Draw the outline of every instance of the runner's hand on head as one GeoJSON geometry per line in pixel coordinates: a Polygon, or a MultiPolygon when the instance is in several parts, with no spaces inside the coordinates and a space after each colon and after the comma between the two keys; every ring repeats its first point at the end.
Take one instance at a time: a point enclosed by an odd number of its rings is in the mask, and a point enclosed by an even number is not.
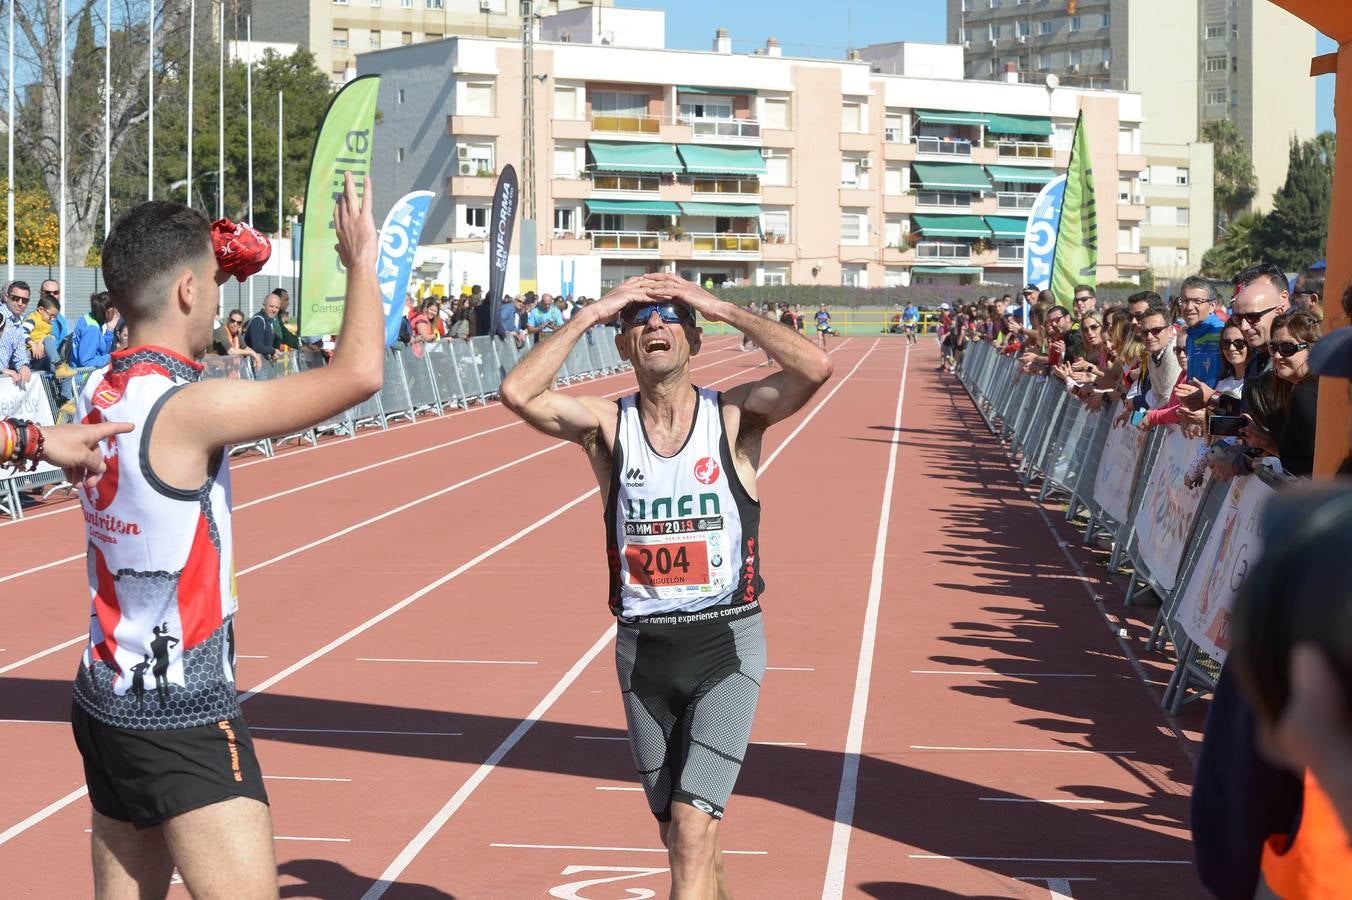
{"type": "Polygon", "coordinates": [[[89,488],[96,484],[105,467],[100,442],[118,434],[131,432],[135,426],[131,423],[105,422],[96,424],[52,426],[43,427],[44,441],[43,460],[66,470],[66,479],[73,484],[82,483],[89,488]]]}
{"type": "Polygon", "coordinates": [[[595,302],[588,305],[586,309],[593,310],[599,321],[608,322],[612,320],[629,304],[648,302],[649,298],[641,287],[648,276],[634,276],[626,280],[595,302]]]}
{"type": "Polygon", "coordinates": [[[378,236],[372,213],[372,188],[369,176],[364,178],[362,195],[358,196],[354,180],[350,172],[345,172],[343,194],[338,198],[334,212],[335,231],[337,239],[336,248],[340,259],[345,268],[351,268],[356,262],[366,262],[374,266],[378,253],[378,236]]]}
{"type": "Polygon", "coordinates": [[[670,273],[659,272],[648,276],[645,291],[651,299],[671,299],[686,303],[708,320],[714,322],[727,321],[726,316],[721,312],[731,305],[697,285],[670,273]]]}

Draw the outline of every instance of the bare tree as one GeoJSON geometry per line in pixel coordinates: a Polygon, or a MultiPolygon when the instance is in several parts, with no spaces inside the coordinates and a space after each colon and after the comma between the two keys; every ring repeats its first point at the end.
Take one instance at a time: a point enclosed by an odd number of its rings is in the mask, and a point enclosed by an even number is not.
{"type": "MultiPolygon", "coordinates": [[[[104,0],[72,0],[68,4],[69,21],[61,23],[59,4],[53,0],[9,0],[15,4],[16,23],[24,38],[14,49],[33,79],[25,88],[25,116],[37,127],[17,134],[24,141],[21,150],[38,167],[55,209],[60,198],[60,40],[70,39],[72,23],[85,22],[88,41],[76,41],[70,55],[72,78],[67,87],[67,263],[81,265],[102,227],[105,168],[103,124],[103,51],[93,45],[92,21],[99,22],[99,35],[112,37],[109,155],[114,161],[136,127],[148,117],[147,76],[150,9],[157,8],[156,52],[187,31],[188,0],[115,0],[111,31],[103,21],[104,0]]],[[[199,1],[199,6],[210,8],[215,4],[199,1]]]]}

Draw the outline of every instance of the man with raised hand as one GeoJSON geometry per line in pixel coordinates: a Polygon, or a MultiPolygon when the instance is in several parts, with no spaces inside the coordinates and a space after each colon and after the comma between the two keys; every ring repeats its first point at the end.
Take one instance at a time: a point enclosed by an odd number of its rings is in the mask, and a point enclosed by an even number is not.
{"type": "Polygon", "coordinates": [[[633,758],[670,859],[673,899],[729,898],[716,833],[747,747],[766,659],[759,605],[762,591],[757,474],[764,430],[798,411],[833,373],[829,356],[798,332],[739,307],[671,274],[655,274],[629,279],[599,301],[581,308],[559,332],[523,358],[501,383],[502,402],[541,432],[578,443],[586,454],[603,496],[610,581],[609,609],[618,619],[616,661],[633,758]],[[619,318],[618,351],[634,368],[639,391],[616,401],[553,391],[558,370],[575,344],[589,329],[619,318]],[[779,371],[721,392],[692,385],[689,362],[702,345],[695,312],[712,322],[726,322],[745,334],[779,363],[779,371]]]}
{"type": "Polygon", "coordinates": [[[278,891],[271,819],[259,765],[236,696],[234,621],[236,610],[228,463],[230,445],[303,430],[370,397],[381,386],[384,320],[375,271],[377,241],[369,179],[362,198],[348,174],[333,216],[337,249],[348,278],[341,340],[330,366],[271,381],[200,379],[201,366],[193,361],[210,347],[220,287],[233,274],[242,281],[267,259],[266,240],[245,226],[210,222],[198,212],[174,202],[147,202],[120,217],[102,248],[104,280],[129,326],[129,345],[89,379],[78,401],[77,418],[86,423],[130,423],[136,429],[105,442],[103,477],[79,490],[87,535],[88,575],[91,595],[90,636],[75,678],[71,722],[82,758],[92,812],[92,858],[97,898],[164,897],[175,867],[195,897],[276,898],[278,891]],[[137,666],[154,657],[153,686],[140,668],[140,696],[135,689],[137,666]]]}

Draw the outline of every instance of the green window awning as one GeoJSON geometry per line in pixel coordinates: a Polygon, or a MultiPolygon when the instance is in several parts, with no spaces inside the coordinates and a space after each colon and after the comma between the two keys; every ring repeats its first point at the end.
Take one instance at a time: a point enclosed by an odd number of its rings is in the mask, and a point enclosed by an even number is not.
{"type": "Polygon", "coordinates": [[[989,133],[1031,136],[1049,136],[1053,134],[1053,128],[1050,119],[1041,117],[1004,115],[1000,114],[987,114],[987,129],[989,133]]]}
{"type": "Polygon", "coordinates": [[[676,90],[680,93],[725,96],[756,96],[758,92],[754,89],[698,86],[678,86],[676,90]]]}
{"type": "Polygon", "coordinates": [[[996,239],[1013,239],[1022,240],[1025,236],[1028,219],[1024,218],[988,215],[983,218],[996,239]]]}
{"type": "Polygon", "coordinates": [[[973,238],[987,238],[991,236],[991,231],[982,217],[973,215],[913,214],[911,218],[914,226],[925,238],[944,237],[973,238]]]}
{"type": "Polygon", "coordinates": [[[604,172],[637,173],[680,173],[683,167],[677,155],[675,146],[670,144],[588,142],[587,146],[594,163],[594,170],[604,172]]]}
{"type": "Polygon", "coordinates": [[[588,213],[626,214],[676,216],[680,214],[680,207],[675,202],[646,200],[640,201],[608,200],[586,200],[588,213]]]}
{"type": "Polygon", "coordinates": [[[1044,167],[1031,167],[996,165],[987,165],[986,169],[993,181],[1012,182],[1031,184],[1045,184],[1055,179],[1058,175],[1053,169],[1044,167]]]}
{"type": "Polygon", "coordinates": [[[989,116],[983,113],[950,111],[922,110],[916,110],[917,117],[922,123],[978,126],[987,124],[989,116]]]}
{"type": "Polygon", "coordinates": [[[912,268],[912,274],[942,274],[965,275],[979,275],[983,273],[983,268],[976,266],[917,266],[912,268]]]}
{"type": "Polygon", "coordinates": [[[982,192],[992,191],[991,183],[981,166],[968,163],[918,163],[913,163],[913,170],[924,189],[931,189],[982,192]]]}
{"type": "Polygon", "coordinates": [[[757,204],[723,203],[691,202],[683,202],[679,204],[682,215],[695,216],[707,216],[737,218],[759,218],[762,212],[762,207],[757,204]]]}
{"type": "Polygon", "coordinates": [[[727,148],[697,145],[678,145],[677,150],[688,174],[765,175],[766,166],[758,148],[727,148]]]}

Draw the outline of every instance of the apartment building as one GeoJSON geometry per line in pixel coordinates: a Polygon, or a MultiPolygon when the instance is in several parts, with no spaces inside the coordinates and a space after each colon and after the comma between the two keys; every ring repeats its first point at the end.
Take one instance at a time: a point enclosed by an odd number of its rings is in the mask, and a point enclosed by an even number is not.
{"type": "MultiPolygon", "coordinates": [[[[520,0],[267,0],[253,3],[253,23],[255,39],[266,44],[303,46],[313,51],[320,70],[329,73],[334,83],[343,83],[355,75],[357,53],[436,40],[455,35],[504,38],[519,38],[522,26],[520,0]]],[[[581,6],[600,9],[613,6],[614,0],[533,0],[537,16],[548,16],[581,6]]]]}
{"type": "MultiPolygon", "coordinates": [[[[597,11],[579,10],[543,21],[534,66],[538,255],[599,261],[603,287],[658,267],[702,282],[752,284],[838,284],[872,287],[918,283],[1021,283],[1026,220],[1038,190],[1067,166],[1076,116],[1084,111],[1097,187],[1100,281],[1137,278],[1147,265],[1139,230],[1146,211],[1140,197],[1112,192],[1122,179],[1137,183],[1147,164],[1141,148],[1140,96],[1119,92],[964,79],[959,46],[900,43],[865,48],[852,60],[790,58],[772,42],[754,54],[732,54],[730,37],[720,30],[709,52],[664,49],[662,12],[630,9],[607,43],[586,39],[597,11]],[[566,24],[569,41],[553,40],[566,24]]],[[[522,168],[523,65],[518,42],[463,37],[359,55],[358,72],[382,75],[374,172],[378,197],[387,203],[409,189],[437,190],[422,241],[458,252],[481,253],[497,170],[508,162],[522,168]]]]}
{"type": "Polygon", "coordinates": [[[1122,88],[1143,95],[1143,140],[1150,145],[1174,145],[1171,155],[1198,141],[1203,123],[1231,119],[1250,145],[1259,184],[1254,206],[1265,210],[1286,176],[1289,138],[1309,139],[1315,130],[1315,86],[1307,65],[1315,50],[1315,29],[1267,0],[948,0],[948,37],[964,47],[967,77],[991,77],[1012,66],[1022,80],[1039,83],[1052,73],[1063,83],[1122,88]]]}

